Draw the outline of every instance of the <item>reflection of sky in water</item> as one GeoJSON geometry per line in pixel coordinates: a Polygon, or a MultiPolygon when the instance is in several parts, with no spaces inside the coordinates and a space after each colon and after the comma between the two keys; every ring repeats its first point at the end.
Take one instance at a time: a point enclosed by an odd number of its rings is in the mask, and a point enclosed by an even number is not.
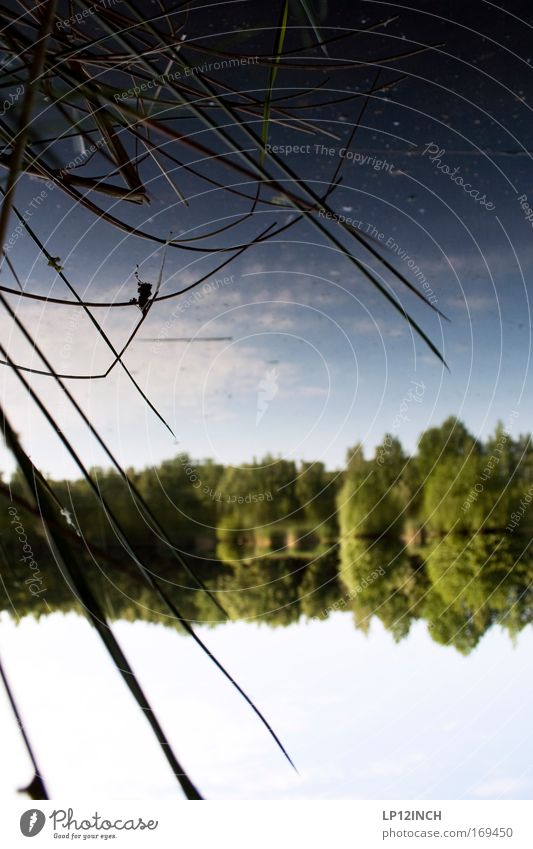
{"type": "MultiPolygon", "coordinates": [[[[370,450],[391,429],[413,379],[426,386],[421,403],[412,405],[397,434],[407,449],[412,450],[420,433],[454,413],[464,420],[474,433],[484,436],[515,409],[519,411],[517,430],[530,430],[531,413],[528,300],[520,274],[529,277],[529,264],[520,270],[511,256],[494,256],[495,291],[481,260],[465,253],[460,259],[463,269],[460,283],[440,269],[430,278],[440,296],[439,305],[453,321],[441,324],[422,304],[412,311],[445,352],[452,373],[443,372],[436,360],[410,332],[408,328],[366,284],[355,281],[342,259],[331,257],[331,266],[314,258],[311,269],[299,246],[271,246],[256,251],[253,262],[243,260],[234,264],[235,282],[223,290],[213,291],[179,315],[166,335],[233,337],[233,341],[194,344],[168,342],[155,349],[153,343],[134,342],[126,358],[137,380],[172,426],[179,441],[179,448],[117,369],[104,381],[71,382],[69,386],[124,464],[141,466],[185,450],[195,457],[213,456],[222,463],[240,463],[273,451],[292,458],[321,459],[331,468],[342,464],[348,447],[360,439],[370,450]],[[278,391],[258,425],[256,419],[259,385],[275,367],[278,391]],[[484,280],[472,282],[478,271],[484,280]]],[[[71,330],[71,308],[23,306],[20,312],[60,369],[86,374],[103,372],[109,363],[108,352],[93,337],[83,316],[71,330]],[[65,330],[76,338],[66,358],[56,344],[58,316],[65,330]]],[[[10,412],[36,462],[55,476],[77,474],[13,376],[3,373],[4,393],[9,393],[10,412]]],[[[59,392],[45,377],[31,381],[49,400],[60,423],[73,439],[90,465],[108,463],[59,392]]],[[[131,329],[132,314],[116,312],[104,323],[117,345],[125,340],[131,329]]],[[[170,307],[155,307],[139,335],[156,338],[168,324],[170,307]]],[[[36,356],[13,335],[12,350],[18,361],[38,367],[36,356]]],[[[417,257],[417,236],[412,233],[408,243],[417,257]]],[[[13,467],[2,447],[1,467],[13,467]]]]}
{"type": "MultiPolygon", "coordinates": [[[[215,456],[223,462],[241,462],[271,451],[322,459],[330,466],[342,464],[347,447],[360,440],[371,449],[390,427],[414,375],[428,386],[421,408],[412,409],[399,435],[409,450],[422,430],[456,412],[476,434],[484,435],[513,409],[520,408],[519,428],[528,429],[532,414],[529,370],[530,326],[531,228],[516,198],[525,193],[532,202],[530,141],[531,113],[526,88],[531,56],[528,4],[515,2],[513,12],[462,5],[460,13],[439,0],[427,11],[401,9],[400,17],[380,34],[336,44],[332,55],[352,56],[355,42],[360,57],[404,51],[412,44],[446,44],[441,49],[392,64],[383,77],[388,81],[406,72],[408,80],[371,100],[352,148],[362,155],[386,159],[392,170],[346,162],[343,183],[331,198],[336,211],[379,229],[378,248],[420,288],[406,257],[415,260],[452,323],[443,323],[399,284],[392,284],[405,306],[444,352],[452,373],[443,373],[437,361],[379,293],[311,227],[301,223],[274,241],[247,252],[217,276],[235,275],[231,285],[218,288],[187,309],[172,324],[171,335],[232,335],[230,346],[167,344],[155,353],[148,344],[135,343],[125,358],[138,380],[174,427],[182,448],[196,457],[215,456]],[[487,211],[422,153],[430,142],[444,151],[440,160],[495,203],[495,211],[487,211]],[[257,387],[275,360],[279,371],[279,391],[258,427],[249,428],[256,412],[257,387]],[[312,426],[320,418],[320,427],[306,439],[309,427],[296,432],[299,422],[312,426]],[[390,238],[400,248],[386,248],[390,238]]],[[[61,260],[80,293],[127,300],[136,294],[133,269],[140,261],[144,279],[156,280],[160,248],[109,228],[54,190],[31,222],[61,260]]],[[[106,382],[73,384],[74,390],[125,465],[140,465],[173,455],[175,446],[117,369],[106,382]]],[[[215,228],[248,210],[248,204],[202,183],[179,170],[179,186],[192,200],[185,212],[157,169],[147,167],[153,205],[126,209],[127,219],[158,235],[204,232],[209,221],[215,228]]],[[[86,373],[100,372],[109,362],[108,351],[95,340],[85,317],[73,325],[71,309],[25,302],[20,313],[59,368],[86,373]],[[69,333],[76,339],[62,354],[69,333]]],[[[326,189],[340,158],[315,152],[315,145],[340,150],[346,144],[361,103],[353,101],[320,110],[320,127],[340,137],[311,136],[272,125],[270,141],[275,144],[310,143],[311,154],[287,156],[288,165],[319,192],[326,189]]],[[[4,374],[12,415],[37,463],[58,476],[74,471],[10,375],[4,374]]],[[[25,237],[15,246],[19,272],[30,290],[64,295],[64,288],[25,237]]],[[[215,267],[221,256],[169,251],[164,292],[178,290],[215,267]]],[[[65,428],[90,462],[102,463],[102,456],[47,380],[37,379],[65,428]]],[[[219,247],[256,236],[265,225],[285,222],[289,213],[278,206],[260,206],[250,222],[213,239],[219,247]]],[[[359,26],[387,15],[380,6],[361,11],[349,2],[330,4],[327,21],[333,26],[359,26]]],[[[319,102],[369,84],[373,76],[342,70],[317,94],[319,102]]],[[[137,309],[97,311],[116,344],[126,339],[137,309]]],[[[154,337],[166,326],[174,300],[154,307],[141,334],[154,337]]],[[[276,85],[286,93],[317,80],[305,72],[293,76],[280,70],[276,85]]],[[[232,81],[260,88],[265,85],[264,69],[249,67],[232,81]]],[[[26,179],[18,187],[17,204],[24,211],[40,185],[26,179]]],[[[21,362],[37,365],[30,349],[13,336],[10,348],[21,362]]],[[[243,20],[240,4],[227,10],[229,28],[243,20]]],[[[247,14],[260,19],[260,4],[247,4],[247,14]]],[[[213,23],[200,17],[195,24],[200,31],[213,23]]],[[[11,459],[2,451],[0,465],[11,469],[11,459]]],[[[201,140],[212,145],[212,135],[202,131],[201,140]]],[[[357,248],[357,255],[373,263],[368,254],[357,248]]]]}
{"type": "MultiPolygon", "coordinates": [[[[190,641],[159,625],[118,623],[113,627],[185,767],[208,798],[531,798],[532,634],[530,628],[519,636],[516,644],[494,627],[466,659],[453,649],[434,645],[420,622],[398,646],[376,621],[368,637],[355,630],[349,615],[335,614],[330,620],[274,629],[238,623],[203,631],[203,636],[264,711],[292,755],[302,775],[296,777],[249,710],[190,641]]],[[[3,658],[51,794],[57,798],[174,798],[179,794],[146,724],[105,654],[96,635],[81,618],[54,614],[37,623],[26,617],[17,628],[3,617],[3,658]]],[[[13,765],[1,773],[2,792],[11,793],[29,780],[29,768],[3,692],[0,698],[2,725],[10,731],[4,739],[3,762],[13,765]]]]}

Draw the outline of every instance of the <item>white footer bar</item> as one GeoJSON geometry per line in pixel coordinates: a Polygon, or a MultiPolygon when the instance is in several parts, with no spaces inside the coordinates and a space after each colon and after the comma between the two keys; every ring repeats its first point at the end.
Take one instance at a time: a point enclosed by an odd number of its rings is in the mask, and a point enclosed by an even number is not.
{"type": "Polygon", "coordinates": [[[41,847],[71,845],[174,847],[209,849],[221,846],[225,849],[321,849],[348,847],[370,849],[374,847],[439,847],[486,846],[504,849],[533,849],[533,801],[316,801],[213,802],[203,803],[139,801],[38,802],[33,806],[26,801],[15,800],[1,804],[0,835],[2,845],[8,847],[28,846],[41,847]]]}

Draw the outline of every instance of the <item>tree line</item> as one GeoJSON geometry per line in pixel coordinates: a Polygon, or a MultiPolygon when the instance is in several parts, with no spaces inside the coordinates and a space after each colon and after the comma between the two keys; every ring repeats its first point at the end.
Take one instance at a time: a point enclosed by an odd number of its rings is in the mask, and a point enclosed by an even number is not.
{"type": "MultiPolygon", "coordinates": [[[[348,451],[345,469],[330,472],[322,462],[300,462],[269,456],[239,467],[225,466],[211,460],[195,461],[183,453],[154,467],[128,470],[128,475],[174,543],[183,551],[216,551],[231,560],[240,553],[288,548],[305,551],[354,537],[413,537],[451,533],[501,532],[523,534],[531,531],[530,504],[533,500],[533,449],[530,435],[512,435],[501,422],[485,442],[476,439],[461,421],[451,416],[438,427],[431,427],[421,435],[415,452],[409,457],[397,437],[387,433],[372,457],[366,457],[360,443],[348,451]]],[[[85,480],[49,481],[63,511],[59,520],[68,522],[88,543],[112,552],[122,549],[104,512],[85,480]]],[[[135,501],[127,483],[113,470],[92,469],[101,493],[110,505],[135,548],[164,551],[165,544],[135,501]]],[[[4,507],[0,512],[0,536],[9,538],[8,492],[4,484],[4,507]]],[[[10,482],[12,496],[25,498],[25,486],[16,473],[10,482]]],[[[39,520],[28,513],[25,521],[40,535],[39,520]]]]}

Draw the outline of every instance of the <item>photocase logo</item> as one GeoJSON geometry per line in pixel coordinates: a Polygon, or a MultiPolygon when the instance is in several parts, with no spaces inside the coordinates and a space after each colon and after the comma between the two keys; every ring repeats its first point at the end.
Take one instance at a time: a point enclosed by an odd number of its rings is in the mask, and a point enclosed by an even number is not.
{"type": "Polygon", "coordinates": [[[40,833],[44,826],[46,821],[45,813],[37,809],[30,809],[23,813],[20,819],[20,828],[23,835],[27,837],[33,837],[40,833]]]}
{"type": "Polygon", "coordinates": [[[269,406],[271,402],[277,394],[279,389],[278,382],[278,372],[276,367],[267,371],[265,376],[259,383],[257,389],[257,400],[256,427],[257,427],[269,406]]]}

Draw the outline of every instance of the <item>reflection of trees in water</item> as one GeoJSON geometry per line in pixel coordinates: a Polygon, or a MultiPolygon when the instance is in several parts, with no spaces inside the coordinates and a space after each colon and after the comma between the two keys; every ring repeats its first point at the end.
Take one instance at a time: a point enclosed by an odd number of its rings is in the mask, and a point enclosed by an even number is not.
{"type": "MultiPolygon", "coordinates": [[[[254,620],[272,625],[287,625],[298,620],[301,615],[316,616],[329,601],[338,597],[337,574],[337,556],[335,550],[324,553],[318,552],[313,559],[285,555],[257,557],[249,561],[235,560],[231,564],[191,556],[188,561],[208,589],[216,595],[231,619],[254,620]]],[[[0,567],[5,587],[0,590],[0,607],[18,618],[28,614],[38,617],[54,611],[82,611],[42,539],[35,535],[32,539],[35,559],[43,576],[43,593],[38,597],[32,596],[25,582],[29,574],[16,546],[4,536],[0,549],[0,567]]],[[[104,560],[84,558],[91,584],[110,619],[131,621],[142,620],[178,626],[162,609],[161,604],[125,557],[111,555],[104,560]]],[[[160,553],[151,560],[154,573],[163,582],[170,597],[175,601],[185,618],[197,623],[216,624],[224,619],[205,593],[191,586],[191,578],[174,561],[160,553]]]]}
{"type": "Polygon", "coordinates": [[[452,645],[464,652],[470,651],[493,623],[500,623],[513,636],[533,620],[533,554],[530,548],[524,552],[524,545],[510,538],[479,535],[466,539],[448,537],[433,544],[426,557],[426,568],[432,588],[423,605],[423,615],[430,625],[433,638],[439,642],[452,645]]]}
{"type": "MultiPolygon", "coordinates": [[[[426,620],[432,638],[439,643],[452,646],[464,653],[469,652],[492,625],[498,623],[513,637],[533,621],[533,550],[524,548],[517,539],[492,535],[478,535],[470,538],[449,536],[424,547],[409,549],[398,540],[343,540],[339,549],[317,550],[314,556],[268,555],[225,562],[193,558],[193,566],[207,586],[217,596],[232,619],[263,622],[271,626],[290,625],[302,617],[323,619],[337,611],[352,611],[356,627],[367,632],[374,616],[399,640],[407,635],[414,620],[426,620]]],[[[39,536],[31,540],[46,590],[38,597],[32,596],[27,587],[28,569],[13,541],[3,533],[0,553],[3,582],[1,607],[15,616],[42,615],[50,612],[80,610],[77,603],[39,536]]],[[[87,558],[87,569],[93,585],[111,619],[154,621],[179,628],[124,559],[116,558],[98,566],[87,558]]],[[[213,624],[224,620],[205,594],[192,588],[187,574],[168,559],[158,555],[154,569],[188,620],[213,624]]]]}
{"type": "Polygon", "coordinates": [[[367,632],[372,616],[377,616],[397,640],[408,634],[412,620],[418,617],[420,599],[427,588],[427,576],[421,558],[409,553],[400,540],[388,539],[368,541],[353,539],[343,540],[341,544],[340,579],[346,590],[357,627],[367,632]]]}
{"type": "Polygon", "coordinates": [[[254,620],[267,623],[272,626],[289,624],[298,620],[301,614],[299,600],[299,588],[306,563],[288,558],[278,559],[258,558],[248,563],[237,562],[226,575],[221,587],[225,592],[221,600],[232,619],[254,620]]]}
{"type": "Polygon", "coordinates": [[[424,619],[435,642],[452,645],[463,653],[469,652],[492,625],[499,622],[513,637],[526,625],[533,621],[533,551],[511,538],[492,535],[478,535],[473,537],[446,537],[417,550],[408,550],[400,542],[389,539],[378,541],[349,540],[341,546],[341,582],[346,588],[357,626],[366,631],[373,616],[378,617],[397,639],[406,635],[413,620],[424,619]],[[374,580],[367,580],[381,567],[385,573],[374,580]]]}

